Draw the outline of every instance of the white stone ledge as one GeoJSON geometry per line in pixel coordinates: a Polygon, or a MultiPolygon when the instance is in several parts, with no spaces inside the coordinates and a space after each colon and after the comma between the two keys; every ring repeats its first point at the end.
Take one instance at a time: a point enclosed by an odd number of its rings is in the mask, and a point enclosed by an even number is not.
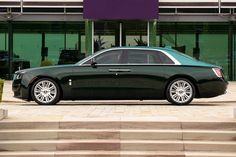
{"type": "Polygon", "coordinates": [[[236,108],[234,108],[233,111],[234,118],[236,118],[236,108]]]}
{"type": "Polygon", "coordinates": [[[5,119],[6,118],[8,114],[8,110],[0,109],[0,120],[5,119]]]}

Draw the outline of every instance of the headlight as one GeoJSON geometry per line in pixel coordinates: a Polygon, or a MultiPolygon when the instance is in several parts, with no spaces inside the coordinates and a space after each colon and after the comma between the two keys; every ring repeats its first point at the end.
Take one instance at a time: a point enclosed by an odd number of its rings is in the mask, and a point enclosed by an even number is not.
{"type": "Polygon", "coordinates": [[[16,73],[14,77],[15,81],[16,80],[22,79],[23,75],[23,73],[16,73]]]}

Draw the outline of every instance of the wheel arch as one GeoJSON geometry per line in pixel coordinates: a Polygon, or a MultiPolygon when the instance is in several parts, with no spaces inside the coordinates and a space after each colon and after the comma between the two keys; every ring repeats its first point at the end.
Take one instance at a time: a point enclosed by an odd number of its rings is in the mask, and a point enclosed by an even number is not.
{"type": "Polygon", "coordinates": [[[61,87],[60,82],[58,79],[48,76],[39,75],[41,76],[37,76],[32,79],[29,84],[28,87],[29,90],[28,91],[29,96],[28,100],[33,100],[31,95],[31,91],[34,84],[34,83],[40,79],[45,78],[50,79],[56,82],[59,87],[60,91],[60,97],[62,100],[63,96],[63,91],[61,87]]]}
{"type": "Polygon", "coordinates": [[[197,80],[192,77],[188,75],[180,74],[176,75],[175,75],[169,78],[166,83],[165,86],[165,92],[164,90],[165,94],[165,98],[167,97],[166,94],[166,93],[168,86],[170,83],[171,82],[176,79],[181,78],[183,78],[188,80],[194,85],[196,92],[195,90],[196,94],[195,92],[195,98],[199,98],[200,94],[199,89],[197,84],[197,80]]]}

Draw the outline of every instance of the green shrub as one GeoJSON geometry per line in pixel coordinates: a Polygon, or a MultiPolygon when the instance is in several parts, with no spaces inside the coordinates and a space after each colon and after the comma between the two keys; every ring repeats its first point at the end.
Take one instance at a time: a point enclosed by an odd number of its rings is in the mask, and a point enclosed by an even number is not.
{"type": "Polygon", "coordinates": [[[42,67],[45,66],[52,66],[53,65],[52,61],[51,61],[46,58],[44,58],[46,59],[42,61],[40,66],[42,67]]]}

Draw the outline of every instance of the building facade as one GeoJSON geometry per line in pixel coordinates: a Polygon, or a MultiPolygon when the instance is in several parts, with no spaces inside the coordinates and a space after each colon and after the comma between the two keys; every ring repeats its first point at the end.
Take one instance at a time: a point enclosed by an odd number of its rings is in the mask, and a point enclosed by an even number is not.
{"type": "MultiPolygon", "coordinates": [[[[161,46],[159,47],[169,46],[198,59],[204,61],[222,66],[228,80],[236,80],[236,0],[159,0],[158,3],[157,19],[84,19],[84,4],[83,0],[0,0],[0,57],[0,77],[11,78],[11,74],[20,67],[39,67],[46,58],[52,64],[58,64],[60,53],[64,50],[75,50],[86,55],[89,55],[101,49],[120,46],[161,46]],[[6,55],[1,55],[1,53],[6,53],[6,55]]],[[[107,10],[100,10],[104,12],[107,10]]]]}

